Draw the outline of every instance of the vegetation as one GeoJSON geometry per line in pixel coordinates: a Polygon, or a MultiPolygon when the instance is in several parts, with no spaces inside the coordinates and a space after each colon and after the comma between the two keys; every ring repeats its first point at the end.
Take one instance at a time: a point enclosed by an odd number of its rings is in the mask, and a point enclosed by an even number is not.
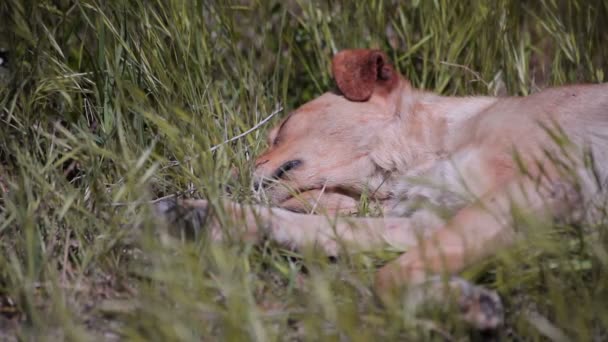
{"type": "MultiPolygon", "coordinates": [[[[413,316],[406,310],[387,310],[378,305],[370,288],[373,271],[395,254],[350,255],[331,262],[317,255],[289,252],[270,243],[255,247],[244,243],[210,244],[203,238],[185,241],[162,238],[152,221],[144,201],[177,193],[190,197],[251,202],[249,173],[252,159],[265,145],[265,130],[289,110],[332,87],[328,64],[333,53],[345,47],[382,47],[415,86],[449,94],[524,95],[551,84],[605,81],[608,62],[608,0],[431,0],[307,1],[257,0],[233,2],[154,0],[112,1],[90,0],[5,0],[0,3],[0,48],[9,61],[0,65],[0,338],[28,340],[291,340],[404,340],[481,339],[490,337],[469,330],[449,313],[413,316]],[[284,109],[268,123],[228,143],[222,143],[254,127],[278,108],[284,109]]],[[[466,277],[499,291],[507,307],[506,325],[492,337],[520,340],[603,340],[608,338],[608,227],[606,220],[573,220],[565,222],[522,222],[525,237],[517,246],[465,272],[466,277]]]]}

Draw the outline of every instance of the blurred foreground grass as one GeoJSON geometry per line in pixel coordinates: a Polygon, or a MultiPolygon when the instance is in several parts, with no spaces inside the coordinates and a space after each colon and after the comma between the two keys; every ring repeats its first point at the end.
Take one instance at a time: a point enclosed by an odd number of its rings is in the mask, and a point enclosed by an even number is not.
{"type": "MultiPolygon", "coordinates": [[[[0,50],[7,59],[0,66],[0,280],[0,339],[47,340],[127,339],[138,340],[371,340],[482,339],[487,337],[467,330],[449,315],[411,317],[406,310],[390,313],[376,304],[369,284],[374,269],[390,255],[350,255],[330,264],[322,256],[294,254],[271,244],[262,246],[209,244],[204,241],[164,242],[152,232],[134,236],[132,225],[152,226],[139,202],[184,191],[190,196],[215,200],[224,195],[243,202],[250,201],[249,176],[251,160],[264,146],[264,130],[290,109],[322,93],[332,85],[328,68],[331,55],[342,48],[367,47],[384,48],[413,85],[447,94],[524,95],[548,85],[605,81],[608,62],[608,1],[426,0],[402,1],[246,1],[234,2],[150,0],[117,1],[45,1],[5,0],[0,3],[0,50]],[[285,109],[265,126],[230,143],[221,144],[254,126],[280,107],[285,109]]],[[[466,272],[467,276],[498,290],[507,303],[507,324],[495,337],[519,340],[604,340],[608,338],[608,223],[603,222],[531,223],[529,236],[516,247],[466,272]]]]}

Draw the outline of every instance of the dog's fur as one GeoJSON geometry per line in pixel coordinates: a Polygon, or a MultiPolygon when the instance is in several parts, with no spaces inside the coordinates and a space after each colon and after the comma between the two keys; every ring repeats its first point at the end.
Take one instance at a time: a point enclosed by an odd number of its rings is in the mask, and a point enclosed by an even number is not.
{"type": "MultiPolygon", "coordinates": [[[[533,215],[553,215],[574,210],[599,191],[608,174],[608,85],[578,85],[549,89],[524,97],[446,97],[412,88],[409,82],[398,74],[382,52],[373,50],[345,50],[334,56],[332,70],[339,92],[328,92],[298,108],[269,133],[269,148],[256,160],[254,174],[256,192],[280,208],[249,207],[227,202],[226,209],[235,216],[245,218],[245,236],[255,241],[263,235],[294,249],[313,244],[333,256],[343,250],[365,250],[394,246],[408,251],[378,271],[375,288],[382,297],[401,285],[422,283],[431,274],[452,274],[508,245],[514,238],[512,211],[517,209],[533,215]],[[388,218],[328,218],[323,215],[302,214],[312,211],[325,213],[346,212],[355,210],[362,195],[381,206],[388,218]],[[437,206],[449,211],[441,215],[431,208],[437,206]]],[[[206,207],[206,201],[186,201],[187,205],[206,207]]],[[[219,225],[214,228],[214,236],[221,236],[219,225]]]]}

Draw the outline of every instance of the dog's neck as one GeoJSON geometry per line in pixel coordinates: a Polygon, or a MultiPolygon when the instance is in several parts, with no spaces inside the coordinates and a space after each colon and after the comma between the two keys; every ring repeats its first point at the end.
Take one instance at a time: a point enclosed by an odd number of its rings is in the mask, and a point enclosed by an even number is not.
{"type": "Polygon", "coordinates": [[[404,96],[410,100],[405,101],[401,108],[402,128],[403,136],[409,141],[412,136],[425,134],[424,139],[414,140],[419,144],[436,153],[449,154],[458,148],[458,138],[466,128],[471,119],[481,114],[490,106],[497,102],[498,98],[485,96],[467,97],[441,96],[431,92],[413,90],[404,96]]]}
{"type": "Polygon", "coordinates": [[[467,124],[471,118],[480,114],[499,99],[495,97],[461,97],[441,96],[434,93],[413,89],[407,82],[403,82],[399,94],[396,110],[397,114],[378,140],[377,148],[372,154],[373,160],[384,173],[389,175],[389,179],[386,183],[386,188],[393,186],[391,179],[396,181],[400,178],[420,175],[430,168],[437,161],[445,158],[458,149],[459,138],[467,129],[467,124]]]}

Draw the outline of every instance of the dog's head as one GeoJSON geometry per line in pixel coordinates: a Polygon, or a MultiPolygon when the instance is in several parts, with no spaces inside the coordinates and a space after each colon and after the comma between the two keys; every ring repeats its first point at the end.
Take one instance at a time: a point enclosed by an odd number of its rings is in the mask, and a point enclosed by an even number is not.
{"type": "MultiPolygon", "coordinates": [[[[344,50],[335,55],[332,62],[332,71],[339,93],[328,92],[302,106],[288,115],[282,122],[271,130],[268,136],[268,149],[259,156],[255,163],[254,186],[276,205],[287,203],[294,193],[333,193],[356,198],[364,191],[372,192],[383,182],[383,172],[378,168],[371,155],[395,121],[402,89],[410,85],[398,73],[390,63],[385,54],[378,50],[344,50]]],[[[289,201],[292,210],[293,201],[289,201]]]]}

